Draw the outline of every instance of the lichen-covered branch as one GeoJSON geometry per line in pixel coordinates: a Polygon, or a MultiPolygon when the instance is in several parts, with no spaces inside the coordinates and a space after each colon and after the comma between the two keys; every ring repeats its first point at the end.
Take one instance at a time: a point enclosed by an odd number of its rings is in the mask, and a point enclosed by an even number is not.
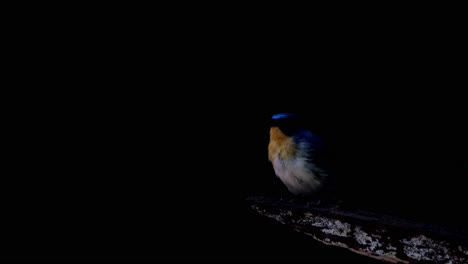
{"type": "Polygon", "coordinates": [[[263,215],[274,219],[289,226],[295,230],[311,236],[325,244],[346,248],[354,252],[384,261],[396,263],[426,263],[430,262],[445,263],[468,263],[468,235],[460,230],[449,229],[445,227],[416,222],[392,216],[353,210],[346,210],[337,206],[323,206],[294,203],[278,199],[263,197],[251,197],[247,199],[252,209],[263,215]]]}

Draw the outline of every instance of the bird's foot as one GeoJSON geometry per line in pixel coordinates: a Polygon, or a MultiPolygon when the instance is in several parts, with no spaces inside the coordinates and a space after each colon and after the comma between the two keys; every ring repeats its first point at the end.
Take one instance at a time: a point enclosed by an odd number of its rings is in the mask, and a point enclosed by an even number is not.
{"type": "Polygon", "coordinates": [[[279,201],[282,203],[294,203],[298,202],[300,197],[297,197],[291,194],[286,194],[286,195],[281,196],[279,201]]]}
{"type": "Polygon", "coordinates": [[[279,201],[282,203],[292,203],[296,202],[297,199],[293,197],[294,198],[290,198],[286,197],[286,198],[282,197],[279,201]]]}
{"type": "Polygon", "coordinates": [[[317,206],[321,205],[321,200],[319,199],[315,200],[309,200],[307,203],[307,205],[308,207],[313,206],[317,206]]]}

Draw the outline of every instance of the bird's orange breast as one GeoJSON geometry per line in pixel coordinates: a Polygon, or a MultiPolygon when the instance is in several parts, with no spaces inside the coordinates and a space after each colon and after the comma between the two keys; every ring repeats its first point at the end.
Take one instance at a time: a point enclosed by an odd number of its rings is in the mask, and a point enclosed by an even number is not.
{"type": "Polygon", "coordinates": [[[284,160],[288,160],[294,158],[296,151],[296,145],[292,138],[286,135],[277,127],[270,127],[270,141],[268,147],[269,160],[272,161],[278,154],[280,158],[284,160]]]}

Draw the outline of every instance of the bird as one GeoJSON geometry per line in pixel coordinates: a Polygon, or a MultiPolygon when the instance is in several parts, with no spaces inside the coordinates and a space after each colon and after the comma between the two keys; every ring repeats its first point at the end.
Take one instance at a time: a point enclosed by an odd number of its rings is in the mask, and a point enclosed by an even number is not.
{"type": "Polygon", "coordinates": [[[292,113],[277,113],[271,116],[270,125],[270,131],[268,147],[268,158],[272,165],[276,175],[287,188],[290,193],[295,197],[313,197],[318,198],[326,185],[329,177],[329,172],[327,160],[327,154],[326,145],[323,139],[313,132],[303,124],[303,120],[298,114],[292,113]]]}

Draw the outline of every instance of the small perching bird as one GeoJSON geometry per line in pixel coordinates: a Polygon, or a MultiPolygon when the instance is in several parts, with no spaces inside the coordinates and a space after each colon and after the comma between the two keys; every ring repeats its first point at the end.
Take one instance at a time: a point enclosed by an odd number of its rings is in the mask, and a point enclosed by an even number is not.
{"type": "Polygon", "coordinates": [[[270,138],[268,148],[268,157],[273,166],[276,175],[284,184],[291,193],[297,196],[311,196],[316,197],[323,189],[327,179],[328,175],[326,168],[325,146],[321,139],[300,123],[302,122],[297,114],[287,113],[279,113],[272,116],[270,128],[270,138]]]}

